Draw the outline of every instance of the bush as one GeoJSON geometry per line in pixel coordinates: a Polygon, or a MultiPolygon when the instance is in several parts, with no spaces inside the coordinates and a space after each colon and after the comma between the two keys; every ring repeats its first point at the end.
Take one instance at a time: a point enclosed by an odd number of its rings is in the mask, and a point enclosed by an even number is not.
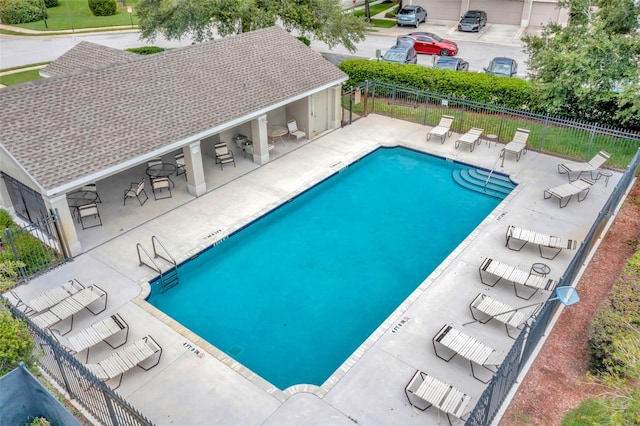
{"type": "Polygon", "coordinates": [[[28,329],[23,322],[14,318],[7,309],[0,305],[0,377],[16,368],[23,361],[28,368],[33,368],[35,364],[34,351],[35,346],[28,329]]]}
{"type": "Polygon", "coordinates": [[[165,51],[165,49],[160,47],[154,46],[144,46],[142,47],[125,49],[126,51],[137,54],[143,55],[147,55],[159,53],[165,51]]]}
{"type": "Polygon", "coordinates": [[[389,11],[385,14],[385,18],[394,19],[398,16],[397,15],[399,8],[400,7],[396,6],[389,11]]]}
{"type": "MultiPolygon", "coordinates": [[[[0,0],[0,18],[3,24],[18,24],[37,21],[43,18],[43,11],[39,0],[0,0]]],[[[46,11],[44,13],[46,17],[46,11]]]]}
{"type": "Polygon", "coordinates": [[[13,218],[9,212],[3,209],[0,209],[0,232],[4,233],[5,228],[10,228],[14,226],[16,226],[15,222],[13,218]]]}
{"type": "Polygon", "coordinates": [[[47,9],[48,8],[58,6],[58,0],[44,0],[44,3],[47,9]]]}
{"type": "Polygon", "coordinates": [[[416,65],[397,64],[381,61],[373,61],[357,59],[343,61],[338,67],[350,76],[345,86],[357,86],[368,80],[374,80],[456,97],[469,99],[481,103],[487,103],[505,106],[509,108],[520,109],[524,108],[532,112],[536,109],[532,100],[532,89],[529,82],[518,78],[498,77],[480,73],[460,72],[434,69],[416,65]]]}
{"type": "Polygon", "coordinates": [[[637,251],[628,262],[623,272],[612,288],[608,296],[608,300],[598,309],[590,324],[589,353],[589,369],[592,373],[600,375],[605,374],[613,375],[626,370],[625,366],[621,365],[621,359],[616,353],[619,339],[629,333],[629,329],[640,329],[640,251],[637,251]]]}
{"type": "Polygon", "coordinates": [[[94,16],[111,16],[116,14],[117,10],[116,0],[88,0],[88,4],[89,8],[94,16]]]}
{"type": "Polygon", "coordinates": [[[310,46],[311,42],[307,37],[302,36],[298,36],[297,39],[303,42],[306,46],[310,46]]]}

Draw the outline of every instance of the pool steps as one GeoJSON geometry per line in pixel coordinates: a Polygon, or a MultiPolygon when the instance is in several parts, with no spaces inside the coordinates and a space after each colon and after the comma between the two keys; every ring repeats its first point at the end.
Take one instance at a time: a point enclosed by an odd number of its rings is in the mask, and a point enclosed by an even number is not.
{"type": "Polygon", "coordinates": [[[507,177],[500,174],[491,173],[488,171],[480,169],[457,169],[452,172],[453,179],[456,183],[465,188],[478,192],[484,193],[491,196],[502,199],[512,191],[516,185],[507,177]]]}

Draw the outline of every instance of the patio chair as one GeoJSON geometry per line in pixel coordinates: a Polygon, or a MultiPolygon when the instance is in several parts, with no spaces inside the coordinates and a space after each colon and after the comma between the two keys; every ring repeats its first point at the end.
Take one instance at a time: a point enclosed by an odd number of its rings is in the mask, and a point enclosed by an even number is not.
{"type": "Polygon", "coordinates": [[[296,120],[290,120],[287,122],[287,126],[289,134],[296,137],[296,142],[300,142],[300,139],[305,139],[307,138],[306,134],[304,130],[299,130],[297,126],[296,120]]]}
{"type": "Polygon", "coordinates": [[[64,335],[71,331],[73,327],[74,315],[85,309],[89,310],[94,316],[106,310],[108,298],[107,293],[95,284],[93,284],[66,298],[50,308],[46,311],[32,317],[32,321],[39,327],[43,329],[47,329],[65,320],[70,318],[70,329],[60,335],[64,335]],[[101,310],[96,311],[92,310],[89,306],[102,299],[104,300],[104,305],[101,310]]]}
{"type": "Polygon", "coordinates": [[[584,200],[588,194],[590,189],[595,182],[592,180],[585,178],[580,178],[580,179],[544,190],[543,194],[545,199],[553,197],[558,199],[560,208],[566,207],[574,194],[578,196],[578,203],[584,200]]]}
{"type": "Polygon", "coordinates": [[[471,153],[475,146],[480,143],[480,137],[484,131],[483,129],[479,128],[470,128],[465,134],[461,135],[459,139],[455,143],[455,147],[456,149],[462,144],[468,145],[470,148],[471,153]]]}
{"type": "Polygon", "coordinates": [[[469,307],[472,317],[481,324],[485,324],[491,320],[494,319],[504,325],[508,336],[514,340],[516,336],[511,335],[511,330],[521,330],[526,320],[536,314],[528,315],[507,304],[497,300],[481,292],[470,304],[469,307]]]}
{"type": "Polygon", "coordinates": [[[479,274],[482,283],[491,287],[493,287],[501,280],[513,283],[516,296],[527,301],[540,290],[549,291],[553,291],[557,285],[557,281],[531,272],[531,270],[527,271],[515,266],[500,262],[490,258],[485,258],[479,267],[479,274]],[[518,290],[519,286],[526,287],[534,291],[526,297],[519,294],[518,290]],[[491,276],[495,278],[495,282],[488,281],[487,276],[491,276]]]}
{"type": "Polygon", "coordinates": [[[221,142],[214,145],[214,147],[216,158],[216,164],[220,164],[222,170],[224,164],[233,163],[234,167],[236,166],[234,156],[232,151],[230,150],[225,142],[221,142]]]}
{"type": "Polygon", "coordinates": [[[17,301],[15,307],[27,315],[32,315],[36,313],[44,311],[55,305],[70,296],[85,288],[77,279],[72,279],[53,288],[26,302],[24,302],[14,290],[10,291],[10,293],[17,301]]]}
{"type": "Polygon", "coordinates": [[[153,178],[151,181],[152,190],[154,195],[155,200],[167,198],[171,198],[172,197],[170,181],[168,177],[160,177],[158,178],[153,178]],[[165,195],[158,198],[158,194],[165,195]],[[167,192],[163,192],[166,188],[167,192]]]}
{"type": "Polygon", "coordinates": [[[581,177],[583,173],[589,172],[592,180],[598,178],[593,173],[598,171],[610,157],[609,153],[605,151],[601,151],[593,157],[589,162],[573,162],[563,163],[558,165],[558,171],[561,175],[567,173],[569,182],[575,181],[581,177]],[[573,180],[571,174],[574,173],[579,173],[573,180]]]}
{"type": "Polygon", "coordinates": [[[477,365],[490,372],[495,373],[500,362],[496,353],[495,349],[473,337],[461,332],[449,325],[445,325],[434,336],[432,340],[433,345],[436,356],[448,362],[457,355],[469,361],[473,377],[484,383],[488,383],[490,378],[485,381],[478,377],[473,366],[477,365]],[[438,348],[443,349],[444,347],[449,356],[443,356],[438,352],[438,348]]]}
{"type": "Polygon", "coordinates": [[[187,179],[186,170],[186,165],[184,155],[184,153],[180,153],[175,155],[176,167],[176,176],[183,175],[185,176],[185,179],[187,179]]]}
{"type": "Polygon", "coordinates": [[[515,154],[516,161],[520,161],[519,160],[522,154],[526,154],[527,150],[527,143],[530,132],[530,130],[521,128],[517,128],[517,129],[512,141],[508,143],[502,150],[500,154],[502,158],[502,165],[504,164],[504,160],[507,153],[515,154]]]}
{"type": "Polygon", "coordinates": [[[97,188],[95,183],[91,183],[93,184],[88,184],[81,187],[80,190],[83,191],[94,192],[96,196],[96,203],[101,203],[101,200],[97,192],[97,188]]]}
{"type": "Polygon", "coordinates": [[[129,198],[136,198],[139,202],[141,206],[148,200],[148,196],[144,188],[145,182],[145,177],[141,181],[137,182],[132,182],[129,189],[125,189],[124,194],[124,205],[126,205],[126,200],[129,198]],[[140,198],[144,195],[144,199],[140,198]]]}
{"type": "Polygon", "coordinates": [[[405,388],[405,393],[409,401],[410,405],[423,411],[432,406],[446,414],[450,426],[452,423],[450,415],[460,419],[466,414],[466,409],[472,398],[454,387],[419,370],[418,369],[405,388]],[[422,404],[417,404],[413,401],[417,398],[422,404]]]}
{"type": "Polygon", "coordinates": [[[99,379],[105,382],[119,377],[118,384],[112,389],[116,389],[121,385],[123,374],[137,366],[147,371],[159,364],[162,353],[162,347],[153,339],[151,335],[147,335],[141,339],[127,346],[118,349],[108,357],[97,363],[93,364],[87,364],[86,367],[99,379]],[[146,365],[151,361],[151,365],[146,365]]]}
{"type": "Polygon", "coordinates": [[[439,124],[428,132],[426,138],[428,142],[432,135],[437,136],[441,138],[441,144],[443,144],[447,136],[451,136],[451,126],[455,117],[448,115],[442,115],[439,124]]]}
{"type": "Polygon", "coordinates": [[[78,215],[78,219],[81,224],[83,230],[86,229],[101,226],[102,224],[98,208],[96,203],[93,203],[77,207],[78,215]],[[94,222],[91,224],[87,226],[86,221],[94,222]]]}
{"type": "Polygon", "coordinates": [[[81,330],[67,338],[61,336],[57,330],[51,329],[50,332],[59,343],[73,355],[75,355],[86,350],[85,364],[88,361],[90,349],[101,342],[105,342],[113,349],[123,346],[127,342],[129,331],[129,326],[119,314],[114,314],[81,330]],[[117,336],[120,336],[116,343],[112,343],[111,339],[117,336]]]}
{"type": "Polygon", "coordinates": [[[537,232],[509,225],[506,234],[506,247],[515,251],[519,251],[528,243],[538,245],[541,257],[547,259],[553,260],[563,249],[575,250],[578,244],[576,240],[569,239],[565,238],[537,232]],[[546,256],[543,251],[543,248],[551,250],[552,256],[546,256]],[[518,246],[513,246],[512,241],[519,241],[522,243],[518,246]]]}

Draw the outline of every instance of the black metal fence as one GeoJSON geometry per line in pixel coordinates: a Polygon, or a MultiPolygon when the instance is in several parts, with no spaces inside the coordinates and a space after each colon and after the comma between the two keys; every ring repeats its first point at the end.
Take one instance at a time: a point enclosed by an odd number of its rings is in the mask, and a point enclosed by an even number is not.
{"type": "Polygon", "coordinates": [[[385,115],[430,126],[437,125],[442,115],[451,115],[455,117],[452,127],[453,132],[463,133],[474,127],[483,129],[483,135],[494,135],[499,144],[511,142],[517,128],[526,128],[531,132],[528,141],[529,149],[579,161],[588,160],[601,150],[605,150],[612,155],[607,163],[608,167],[623,169],[629,164],[640,144],[640,133],[600,126],[596,124],[580,122],[547,115],[534,114],[525,110],[516,110],[496,105],[478,103],[467,99],[423,91],[376,81],[369,81],[360,86],[344,90],[342,101],[343,113],[342,122],[344,126],[370,113],[385,115]]]}
{"type": "MultiPolygon", "coordinates": [[[[518,376],[524,368],[544,336],[553,317],[560,305],[559,301],[555,300],[547,303],[535,318],[531,324],[525,326],[509,353],[483,393],[466,421],[466,425],[480,426],[490,424],[495,418],[518,376]]],[[[568,286],[577,284],[576,280],[592,249],[601,235],[609,219],[613,214],[633,182],[636,171],[640,165],[640,148],[635,155],[592,226],[560,280],[557,286],[568,286]]]]}
{"type": "Polygon", "coordinates": [[[34,276],[45,272],[71,259],[58,213],[52,210],[49,215],[25,225],[5,229],[0,236],[0,259],[7,259],[22,261],[26,265],[19,269],[19,276],[16,284],[26,281],[34,276]]]}
{"type": "Polygon", "coordinates": [[[0,296],[0,302],[11,312],[14,317],[24,321],[35,343],[35,355],[40,368],[59,386],[67,393],[70,399],[75,401],[97,421],[102,425],[111,426],[123,426],[153,425],[148,419],[103,382],[94,376],[85,366],[69,353],[47,332],[38,328],[26,315],[11,305],[8,300],[0,296]]]}

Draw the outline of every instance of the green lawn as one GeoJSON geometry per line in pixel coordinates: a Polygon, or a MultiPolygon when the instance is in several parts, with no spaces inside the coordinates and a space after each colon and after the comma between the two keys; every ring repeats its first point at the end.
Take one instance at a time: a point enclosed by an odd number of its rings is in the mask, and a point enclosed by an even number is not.
{"type": "Polygon", "coordinates": [[[0,77],[0,84],[8,86],[19,84],[34,80],[40,79],[39,70],[38,69],[34,70],[31,70],[9,74],[0,77]]]}
{"type": "Polygon", "coordinates": [[[92,15],[87,0],[59,0],[58,6],[47,9],[48,17],[46,21],[46,28],[43,20],[22,24],[14,25],[17,27],[34,30],[58,31],[63,30],[104,27],[121,26],[129,26],[137,24],[137,19],[135,11],[136,0],[125,0],[127,6],[131,6],[133,13],[130,15],[127,10],[127,7],[123,6],[121,0],[117,1],[118,8],[116,15],[103,17],[97,17],[92,15]]]}

